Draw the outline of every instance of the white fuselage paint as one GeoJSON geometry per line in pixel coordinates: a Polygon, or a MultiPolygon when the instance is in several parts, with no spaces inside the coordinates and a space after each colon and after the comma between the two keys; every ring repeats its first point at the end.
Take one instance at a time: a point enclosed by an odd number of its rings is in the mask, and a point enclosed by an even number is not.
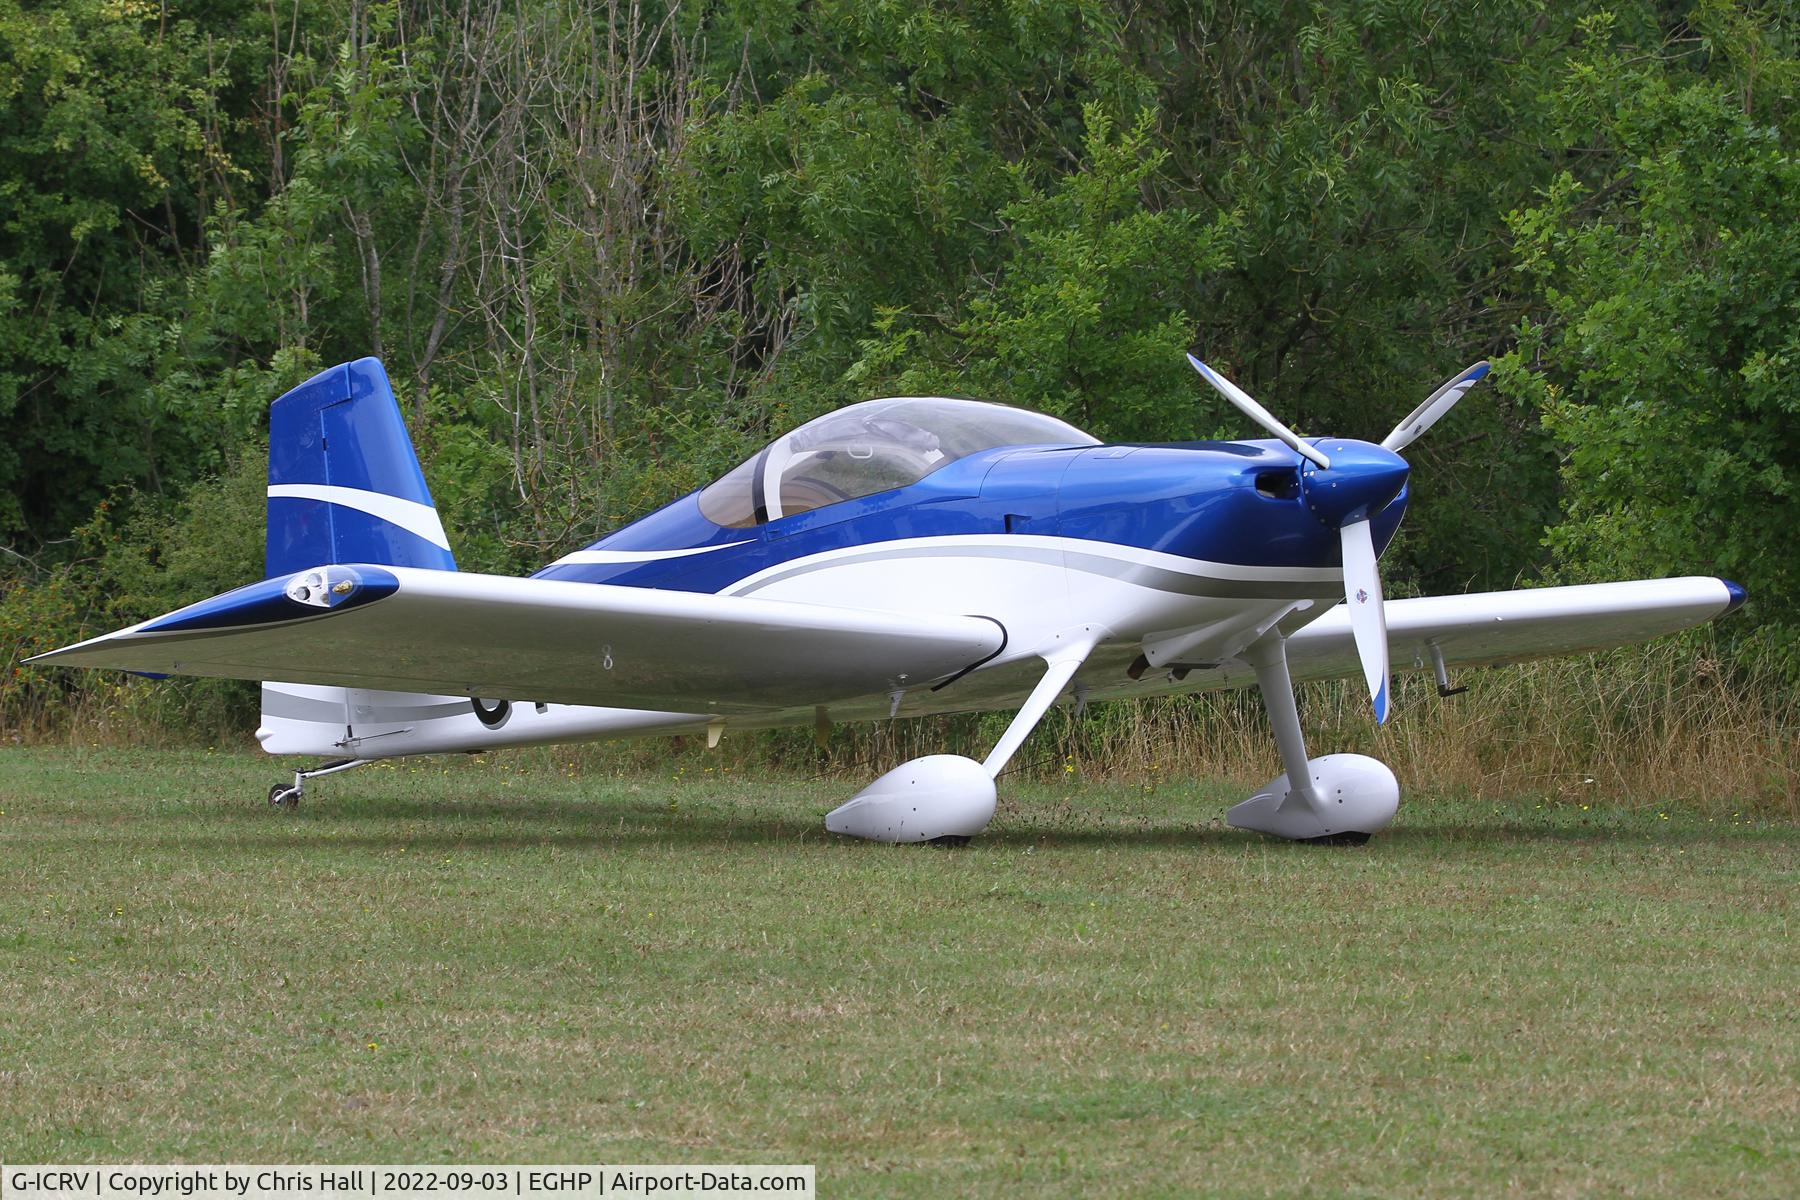
{"type": "Polygon", "coordinates": [[[583,550],[570,553],[550,564],[551,568],[582,564],[611,565],[645,563],[689,557],[737,547],[747,543],[742,541],[687,548],[659,550],[583,550]]]}
{"type": "Polygon", "coordinates": [[[328,503],[357,510],[403,529],[445,550],[449,550],[449,542],[435,507],[380,492],[325,484],[279,484],[267,486],[268,499],[301,499],[328,503]]]}
{"type": "Polygon", "coordinates": [[[564,705],[508,704],[503,719],[490,726],[479,719],[468,697],[422,695],[286,683],[264,683],[262,719],[256,735],[263,750],[272,754],[295,754],[366,759],[615,738],[706,732],[707,717],[688,714],[564,705]]]}
{"type": "MultiPolygon", "coordinates": [[[[1184,661],[1204,662],[1239,630],[1303,608],[1313,617],[1329,608],[1342,589],[1337,568],[1260,568],[1200,561],[1116,544],[1054,537],[995,534],[913,539],[848,547],[770,566],[723,589],[724,594],[849,608],[986,616],[1007,627],[1007,648],[990,663],[940,693],[922,687],[901,697],[900,716],[1021,704],[1042,671],[1018,666],[1054,653],[1068,638],[1093,639],[1133,656],[1146,640],[1181,634],[1184,661]],[[991,672],[1008,682],[999,697],[973,678],[991,672]]],[[[706,731],[709,716],[586,706],[512,704],[503,724],[483,725],[467,698],[268,683],[259,741],[267,752],[365,758],[706,731]]],[[[730,718],[730,727],[744,729],[814,721],[811,709],[730,718]]],[[[868,704],[833,709],[841,720],[883,715],[892,710],[890,697],[871,697],[868,704]]],[[[1098,686],[1112,690],[1127,684],[1116,652],[1098,686]]]]}

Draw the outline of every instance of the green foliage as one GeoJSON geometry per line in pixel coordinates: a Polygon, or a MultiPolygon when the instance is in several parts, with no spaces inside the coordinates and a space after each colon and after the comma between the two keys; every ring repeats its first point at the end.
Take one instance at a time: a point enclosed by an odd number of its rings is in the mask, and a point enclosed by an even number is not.
{"type": "Polygon", "coordinates": [[[224,474],[200,480],[179,501],[123,491],[103,502],[90,521],[73,533],[84,557],[49,570],[34,563],[15,563],[0,575],[0,644],[11,651],[0,681],[0,725],[37,730],[62,726],[83,709],[123,709],[120,719],[171,732],[201,736],[250,721],[255,715],[256,686],[235,681],[182,679],[147,687],[144,681],[22,665],[23,659],[111,629],[141,621],[261,577],[264,551],[265,447],[253,443],[234,456],[224,474]]]}
{"type": "Polygon", "coordinates": [[[252,442],[235,455],[224,474],[199,480],[179,501],[168,502],[142,496],[126,496],[126,514],[120,521],[98,518],[76,532],[90,544],[94,569],[104,584],[94,599],[98,609],[89,618],[99,623],[140,621],[262,576],[266,501],[266,446],[252,442]]]}
{"type": "Polygon", "coordinates": [[[9,649],[0,681],[0,723],[18,739],[21,731],[36,732],[57,723],[66,716],[68,697],[84,684],[64,671],[45,670],[24,665],[22,660],[79,639],[82,598],[79,586],[66,570],[35,579],[29,564],[11,563],[0,569],[0,645],[9,649]]]}
{"type": "Polygon", "coordinates": [[[55,5],[31,5],[0,2],[0,309],[0,411],[12,434],[0,446],[0,537],[38,542],[57,538],[88,513],[111,486],[126,482],[172,491],[222,460],[224,450],[251,427],[198,410],[180,383],[185,366],[180,313],[185,277],[200,263],[201,221],[209,209],[244,190],[257,161],[253,143],[231,119],[230,102],[261,56],[236,25],[254,6],[213,4],[185,14],[139,0],[77,0],[55,5]]]}
{"type": "Polygon", "coordinates": [[[1207,274],[1227,265],[1223,244],[1235,219],[1228,213],[1206,222],[1192,209],[1146,206],[1153,182],[1170,156],[1156,144],[1154,111],[1143,110],[1121,131],[1100,103],[1087,105],[1080,167],[1043,187],[1022,164],[1009,168],[1006,181],[1014,197],[997,210],[1008,252],[989,288],[970,294],[963,317],[948,327],[942,320],[884,307],[843,380],[867,391],[970,393],[1062,415],[1104,438],[1180,440],[1194,436],[1194,391],[1183,353],[1193,340],[1188,307],[1207,274]]]}
{"type": "Polygon", "coordinates": [[[1171,440],[1252,432],[1189,376],[1180,352],[1196,347],[1303,431],[1380,437],[1436,383],[1477,356],[1499,359],[1495,380],[1412,450],[1414,504],[1387,566],[1393,593],[1510,585],[1520,578],[1723,570],[1751,586],[1760,642],[1794,646],[1800,581],[1780,539],[1793,522],[1795,247],[1794,91],[1800,72],[1785,14],[1708,0],[1682,15],[1656,4],[1550,6],[1515,0],[1445,11],[1427,0],[1348,6],[1284,0],[1124,9],[1087,0],[989,4],[964,0],[491,5],[432,0],[302,0],[276,22],[250,0],[0,0],[0,499],[0,543],[37,564],[7,568],[9,619],[47,629],[147,616],[256,574],[258,443],[269,400],[324,365],[375,352],[385,359],[460,560],[475,570],[525,571],[709,480],[780,428],[881,391],[974,394],[1053,411],[1110,438],[1171,440]]]}
{"type": "Polygon", "coordinates": [[[1652,65],[1600,51],[1576,65],[1562,99],[1593,131],[1591,149],[1609,164],[1604,177],[1587,184],[1564,172],[1538,204],[1512,217],[1522,265],[1542,287],[1546,312],[1525,326],[1514,362],[1524,369],[1562,458],[1563,512],[1547,539],[1564,573],[1588,579],[1625,574],[1720,573],[1749,586],[1763,639],[1800,670],[1800,566],[1788,546],[1800,517],[1800,382],[1800,169],[1791,137],[1800,127],[1793,72],[1760,62],[1754,89],[1729,67],[1714,78],[1670,77],[1652,65]]]}
{"type": "Polygon", "coordinates": [[[1030,188],[998,214],[1008,223],[1014,254],[993,290],[975,298],[958,330],[977,390],[1000,399],[1065,415],[1104,439],[1180,440],[1193,436],[1194,381],[1182,354],[1193,341],[1189,310],[1207,275],[1229,265],[1227,239],[1235,218],[1228,212],[1207,223],[1192,209],[1147,207],[1152,180],[1170,157],[1154,141],[1155,113],[1147,109],[1116,135],[1111,121],[1098,103],[1087,107],[1083,167],[1059,179],[1051,191],[1030,188]]]}

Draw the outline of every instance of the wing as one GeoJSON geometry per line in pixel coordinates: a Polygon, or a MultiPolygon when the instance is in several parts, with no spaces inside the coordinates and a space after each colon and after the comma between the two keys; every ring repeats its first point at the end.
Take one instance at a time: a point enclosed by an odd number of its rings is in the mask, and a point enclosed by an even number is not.
{"type": "MultiPolygon", "coordinates": [[[[1396,600],[1385,603],[1391,659],[1396,669],[1431,666],[1431,646],[1435,644],[1448,665],[1483,665],[1579,653],[1644,641],[1707,621],[1736,609],[1745,599],[1741,587],[1711,577],[1688,577],[1396,600]]],[[[1360,668],[1348,614],[1342,604],[1289,637],[1289,668],[1299,679],[1354,675],[1360,668]]]]}
{"type": "Polygon", "coordinates": [[[64,665],[555,703],[722,713],[753,713],[871,695],[937,681],[992,658],[1005,647],[1005,629],[991,618],[903,614],[705,594],[371,565],[339,565],[249,585],[151,621],[40,656],[32,661],[64,665]]]}

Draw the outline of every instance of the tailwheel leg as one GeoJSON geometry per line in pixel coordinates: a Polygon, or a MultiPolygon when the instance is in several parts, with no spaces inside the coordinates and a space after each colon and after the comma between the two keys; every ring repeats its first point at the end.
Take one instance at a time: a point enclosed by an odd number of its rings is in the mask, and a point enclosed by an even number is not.
{"type": "Polygon", "coordinates": [[[295,809],[303,796],[305,782],[309,779],[340,772],[364,765],[375,760],[351,759],[342,759],[328,762],[310,770],[296,771],[291,784],[277,783],[270,788],[267,799],[269,805],[274,808],[295,809]]]}

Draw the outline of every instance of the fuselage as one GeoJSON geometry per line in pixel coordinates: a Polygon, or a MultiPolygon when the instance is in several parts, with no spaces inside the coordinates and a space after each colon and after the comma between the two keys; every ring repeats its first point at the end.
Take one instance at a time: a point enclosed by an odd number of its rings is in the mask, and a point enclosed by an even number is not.
{"type": "MultiPolygon", "coordinates": [[[[1043,639],[1070,625],[1098,622],[1124,640],[1217,618],[1224,612],[1341,598],[1341,548],[1336,527],[1321,520],[1308,504],[1302,480],[1315,469],[1284,445],[1271,441],[1132,445],[1001,447],[962,457],[913,484],[741,528],[724,528],[705,517],[695,492],[543,568],[539,578],[745,595],[856,607],[989,614],[1008,626],[1010,656],[1033,655],[1043,639]]],[[[1405,506],[1404,490],[1388,496],[1372,523],[1377,548],[1385,548],[1398,528],[1405,506]]]]}
{"type": "MultiPolygon", "coordinates": [[[[800,709],[732,723],[736,728],[1016,707],[1042,671],[1041,657],[1069,637],[1099,641],[1075,682],[1075,694],[1100,698],[1177,690],[1192,670],[1223,678],[1236,668],[1224,661],[1277,622],[1290,633],[1342,600],[1342,559],[1329,488],[1358,486],[1352,469],[1326,484],[1311,464],[1277,441],[1137,445],[1007,445],[965,453],[908,484],[735,526],[709,519],[697,491],[543,567],[534,578],[733,595],[856,608],[987,616],[1005,626],[1006,647],[962,677],[834,708],[826,714],[800,709]]],[[[501,720],[481,719],[450,697],[426,719],[419,697],[366,694],[341,752],[396,754],[709,729],[705,716],[559,705],[511,707],[501,720]]],[[[1319,444],[1346,463],[1358,453],[1378,457],[1371,528],[1378,551],[1392,540],[1405,509],[1404,465],[1377,447],[1330,438],[1319,444]]],[[[265,721],[272,752],[299,752],[285,735],[321,718],[308,707],[332,703],[292,684],[269,711],[293,710],[295,724],[265,721]]]]}

